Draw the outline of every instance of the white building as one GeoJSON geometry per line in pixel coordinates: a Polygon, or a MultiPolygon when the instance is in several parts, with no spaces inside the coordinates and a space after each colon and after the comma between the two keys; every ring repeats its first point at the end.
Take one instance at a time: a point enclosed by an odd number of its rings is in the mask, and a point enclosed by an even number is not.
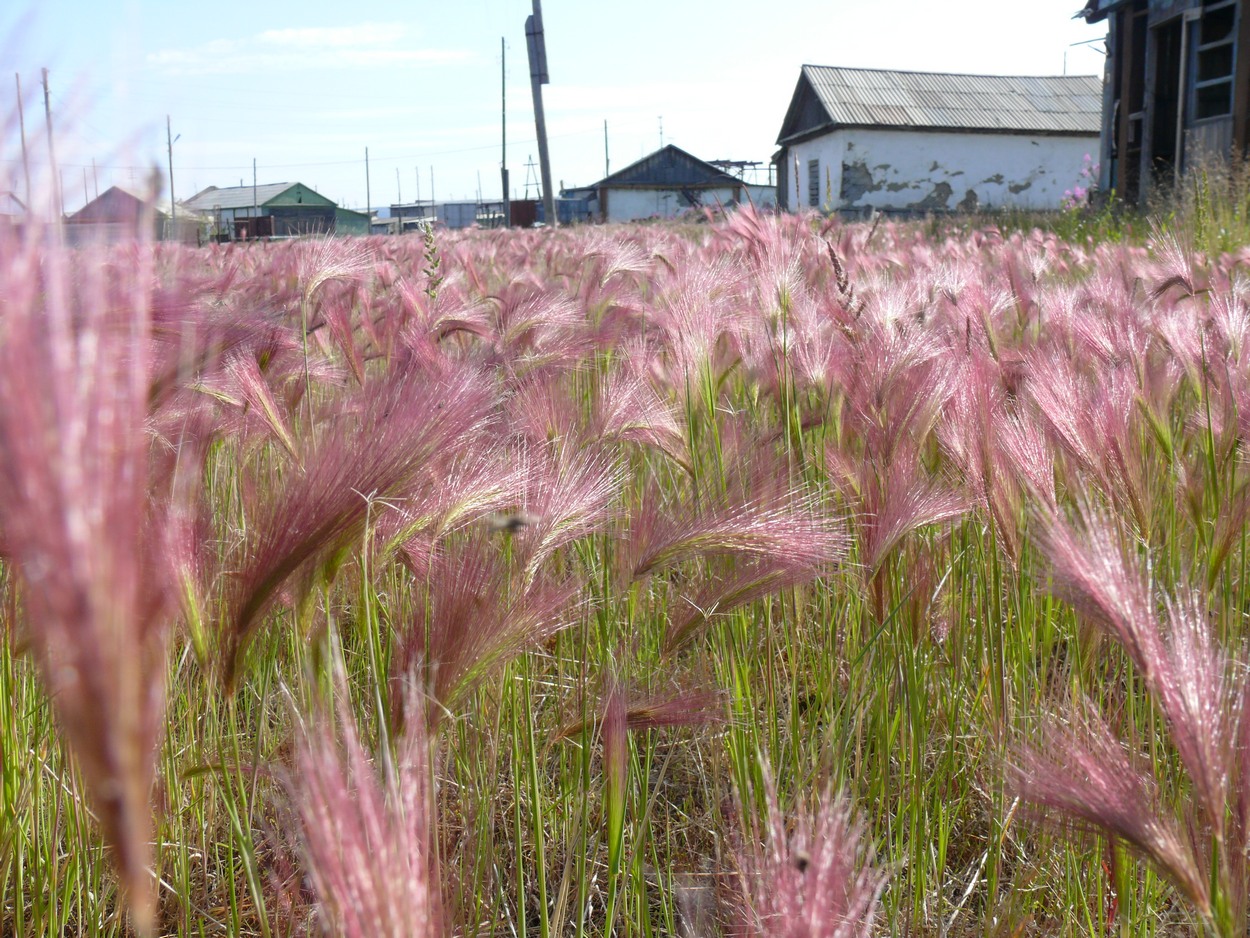
{"type": "Polygon", "coordinates": [[[910,213],[987,210],[1008,207],[1030,210],[1060,208],[1067,191],[1090,184],[1084,173],[1089,157],[1098,153],[1102,94],[1101,79],[1094,76],[1048,77],[1006,77],[857,69],[804,65],[777,140],[778,204],[785,208],[848,212],[880,211],[910,213]]]}
{"type": "Polygon", "coordinates": [[[759,196],[745,181],[672,145],[668,145],[582,190],[589,195],[590,211],[603,221],[620,222],[651,218],[672,218],[687,212],[728,207],[759,196]]]}

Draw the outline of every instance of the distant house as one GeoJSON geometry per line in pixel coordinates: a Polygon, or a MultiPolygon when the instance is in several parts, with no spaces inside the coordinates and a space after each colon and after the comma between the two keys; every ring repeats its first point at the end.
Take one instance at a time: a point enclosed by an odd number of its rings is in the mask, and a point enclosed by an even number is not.
{"type": "Polygon", "coordinates": [[[15,193],[5,190],[0,190],[0,229],[20,230],[25,223],[28,213],[27,207],[23,201],[17,197],[15,193]]]}
{"type": "Polygon", "coordinates": [[[395,233],[402,233],[415,232],[423,233],[433,224],[437,217],[437,206],[431,202],[418,202],[407,203],[394,203],[389,206],[390,218],[394,225],[395,233]]]}
{"type": "Polygon", "coordinates": [[[332,201],[302,183],[281,182],[261,185],[219,188],[210,186],[186,201],[189,206],[212,216],[219,239],[240,240],[258,237],[286,237],[313,234],[331,234],[338,231],[340,217],[351,230],[343,232],[368,234],[368,223],[340,216],[341,209],[332,201]]]}
{"type": "Polygon", "coordinates": [[[394,203],[389,206],[390,216],[396,233],[423,233],[436,224],[451,229],[465,229],[476,225],[482,227],[499,227],[502,223],[503,202],[498,201],[460,201],[394,203]]]}
{"type": "Polygon", "coordinates": [[[589,210],[604,221],[621,222],[654,217],[671,218],[693,209],[727,206],[743,201],[746,184],[740,179],[672,145],[668,145],[587,187],[596,194],[588,200],[589,210]]]}
{"type": "Polygon", "coordinates": [[[1144,200],[1152,184],[1173,182],[1177,174],[1202,156],[1245,157],[1250,149],[1250,17],[1245,0],[1088,0],[1083,13],[1088,23],[1109,22],[1101,167],[1103,188],[1113,188],[1128,202],[1144,200]]]}
{"type": "Polygon", "coordinates": [[[371,218],[369,214],[337,206],[335,216],[335,233],[341,235],[353,235],[366,236],[371,234],[371,218]]]}
{"type": "Polygon", "coordinates": [[[154,200],[120,186],[113,186],[64,219],[68,240],[74,244],[97,243],[113,243],[144,237],[195,244],[202,240],[207,231],[209,220],[181,202],[173,209],[168,201],[154,200]]]}
{"type": "Polygon", "coordinates": [[[1066,192],[1080,182],[1086,154],[1097,154],[1101,107],[1101,80],[1093,76],[1053,77],[1007,77],[858,69],[804,65],[777,138],[777,198],[781,208],[851,212],[878,211],[916,213],[977,210],[1010,206],[1025,209],[1058,209],[1066,192]]]}

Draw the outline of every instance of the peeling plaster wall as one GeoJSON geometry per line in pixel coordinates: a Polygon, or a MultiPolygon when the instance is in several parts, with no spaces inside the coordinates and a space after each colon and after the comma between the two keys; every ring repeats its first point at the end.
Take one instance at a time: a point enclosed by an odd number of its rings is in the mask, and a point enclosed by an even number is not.
{"type": "Polygon", "coordinates": [[[793,146],[788,153],[791,190],[787,201],[794,207],[794,160],[798,162],[799,206],[809,208],[808,160],[819,159],[820,207],[825,210],[857,211],[878,210],[926,212],[988,210],[1008,206],[1021,209],[1058,209],[1067,190],[1086,182],[1080,176],[1086,154],[1098,154],[1098,136],[1083,137],[895,131],[847,128],[793,146]]]}
{"type": "MultiPolygon", "coordinates": [[[[608,188],[607,193],[607,221],[620,222],[657,217],[670,218],[692,209],[680,190],[668,189],[635,188],[625,189],[608,188]]],[[[696,191],[703,206],[715,208],[718,204],[727,206],[734,198],[734,190],[729,187],[696,191]]]]}
{"type": "Polygon", "coordinates": [[[787,170],[789,190],[786,201],[791,211],[812,209],[809,199],[809,160],[819,159],[818,175],[819,179],[818,209],[825,211],[831,211],[839,207],[839,195],[842,185],[842,168],[846,142],[845,131],[838,131],[794,145],[786,156],[789,162],[787,170]]]}

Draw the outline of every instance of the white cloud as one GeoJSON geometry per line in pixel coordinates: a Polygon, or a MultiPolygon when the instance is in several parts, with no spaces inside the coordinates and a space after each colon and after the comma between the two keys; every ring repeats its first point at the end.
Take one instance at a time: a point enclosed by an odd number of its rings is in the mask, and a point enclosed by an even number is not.
{"type": "Polygon", "coordinates": [[[255,38],[261,43],[293,47],[312,48],[393,45],[406,37],[410,29],[403,23],[377,23],[367,22],[353,26],[337,27],[311,27],[270,30],[261,33],[255,38]]]}
{"type": "Polygon", "coordinates": [[[280,71],[358,69],[370,67],[415,68],[461,63],[472,60],[471,52],[459,49],[414,47],[410,30],[404,23],[366,23],[340,27],[311,27],[270,30],[242,38],[213,40],[194,47],[162,50],[147,54],[147,64],[170,75],[206,75],[268,73],[280,71]]]}

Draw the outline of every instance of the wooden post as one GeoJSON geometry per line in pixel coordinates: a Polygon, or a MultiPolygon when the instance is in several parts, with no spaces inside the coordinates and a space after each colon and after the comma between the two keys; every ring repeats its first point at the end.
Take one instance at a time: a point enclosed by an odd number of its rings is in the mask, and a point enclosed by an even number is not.
{"type": "Polygon", "coordinates": [[[54,207],[59,221],[64,217],[63,194],[63,187],[60,183],[54,148],[48,77],[48,68],[42,68],[42,76],[49,157],[54,187],[54,207]]]}
{"type": "Polygon", "coordinates": [[[177,241],[176,226],[176,204],[174,186],[174,179],[172,153],[172,146],[173,140],[171,127],[170,116],[167,114],[167,138],[169,173],[170,200],[171,204],[170,222],[170,226],[173,230],[173,238],[177,241]]]}
{"type": "Polygon", "coordinates": [[[549,82],[541,8],[541,0],[532,0],[533,13],[526,21],[527,48],[531,75],[531,82],[543,193],[545,223],[553,227],[557,225],[548,146],[541,86],[549,82]]]}
{"type": "Polygon", "coordinates": [[[30,172],[24,122],[24,113],[20,81],[20,74],[15,72],[15,76],[22,155],[23,170],[24,172],[26,208],[28,212],[32,210],[31,199],[30,172]]]}
{"type": "Polygon", "coordinates": [[[502,208],[502,227],[510,227],[510,206],[509,185],[506,152],[507,135],[506,130],[506,45],[505,38],[501,37],[501,170],[502,208]]]}

